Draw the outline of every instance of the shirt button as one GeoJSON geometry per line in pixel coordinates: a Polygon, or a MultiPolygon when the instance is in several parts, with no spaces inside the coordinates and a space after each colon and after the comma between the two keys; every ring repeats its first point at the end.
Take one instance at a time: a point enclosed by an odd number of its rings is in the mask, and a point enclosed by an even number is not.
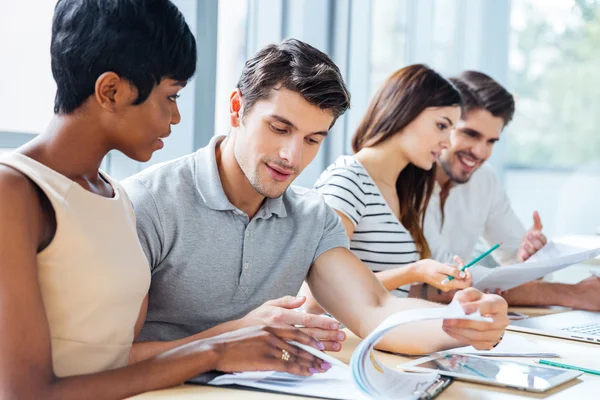
{"type": "Polygon", "coordinates": [[[247,270],[249,266],[248,263],[245,263],[244,268],[247,270]]]}
{"type": "Polygon", "coordinates": [[[250,235],[250,233],[248,232],[246,232],[246,237],[249,237],[250,235]]]}

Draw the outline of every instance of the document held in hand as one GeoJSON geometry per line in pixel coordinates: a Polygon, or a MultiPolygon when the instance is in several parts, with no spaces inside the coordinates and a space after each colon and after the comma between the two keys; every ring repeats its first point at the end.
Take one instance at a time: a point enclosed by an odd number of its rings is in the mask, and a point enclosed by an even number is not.
{"type": "Polygon", "coordinates": [[[474,266],[470,268],[471,273],[473,277],[473,286],[480,290],[508,290],[526,283],[543,277],[549,274],[574,264],[580,263],[594,258],[600,255],[600,248],[591,250],[586,250],[562,244],[558,244],[550,241],[541,249],[535,254],[523,263],[519,263],[512,265],[493,268],[488,268],[481,266],[474,266]]]}
{"type": "MultiPolygon", "coordinates": [[[[440,319],[464,319],[484,321],[492,321],[491,318],[481,316],[478,311],[467,316],[458,301],[454,301],[445,307],[408,310],[396,313],[386,319],[358,345],[353,354],[349,366],[335,365],[328,371],[308,377],[303,377],[274,372],[249,372],[223,375],[210,381],[209,385],[241,385],[270,391],[334,399],[417,399],[437,378],[437,373],[422,373],[404,372],[387,367],[377,361],[373,347],[388,331],[403,324],[420,321],[440,319]]],[[[313,354],[319,355],[320,351],[314,350],[313,354]]]]}

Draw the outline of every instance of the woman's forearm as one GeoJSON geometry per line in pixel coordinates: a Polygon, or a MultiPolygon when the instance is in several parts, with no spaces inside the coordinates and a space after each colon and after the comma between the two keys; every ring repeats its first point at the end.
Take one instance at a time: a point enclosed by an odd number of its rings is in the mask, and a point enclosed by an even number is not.
{"type": "Polygon", "coordinates": [[[156,356],[160,354],[187,344],[196,341],[216,336],[239,329],[245,326],[239,320],[234,320],[223,323],[194,335],[173,341],[164,341],[134,342],[130,352],[129,364],[133,364],[156,356]]]}
{"type": "Polygon", "coordinates": [[[416,264],[409,264],[409,265],[388,270],[374,273],[388,291],[394,290],[404,285],[421,282],[417,272],[417,268],[416,264]]]}
{"type": "Polygon", "coordinates": [[[19,390],[18,397],[23,398],[42,398],[53,400],[88,399],[121,399],[145,392],[169,387],[181,384],[187,380],[204,372],[214,369],[219,356],[218,352],[213,345],[194,342],[139,363],[118,369],[93,374],[62,378],[58,378],[45,384],[33,384],[26,390],[19,390]]]}

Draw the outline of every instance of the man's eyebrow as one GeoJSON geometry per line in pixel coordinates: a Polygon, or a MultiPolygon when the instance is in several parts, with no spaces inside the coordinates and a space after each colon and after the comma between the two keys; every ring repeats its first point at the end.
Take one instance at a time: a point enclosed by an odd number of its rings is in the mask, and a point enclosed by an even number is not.
{"type": "Polygon", "coordinates": [[[271,114],[270,117],[279,121],[280,122],[285,124],[289,126],[294,129],[297,129],[297,127],[290,121],[285,118],[275,114],[271,114]]]}
{"type": "MultiPolygon", "coordinates": [[[[292,122],[285,118],[281,116],[275,114],[271,114],[270,117],[279,121],[280,122],[285,124],[289,126],[294,129],[298,129],[297,128],[292,122]]],[[[328,135],[328,131],[318,131],[320,132],[315,132],[311,133],[311,135],[315,134],[316,135],[320,135],[325,137],[328,135]]]]}
{"type": "Polygon", "coordinates": [[[466,133],[475,136],[482,136],[482,134],[478,131],[474,129],[468,128],[461,128],[459,129],[466,133]]]}

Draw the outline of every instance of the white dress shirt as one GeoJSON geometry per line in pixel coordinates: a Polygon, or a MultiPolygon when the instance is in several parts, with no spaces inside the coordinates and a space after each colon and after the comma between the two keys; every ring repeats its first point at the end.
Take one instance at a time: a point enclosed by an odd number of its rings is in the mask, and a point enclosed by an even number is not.
{"type": "Polygon", "coordinates": [[[488,247],[501,242],[502,246],[491,254],[500,265],[512,264],[516,262],[516,255],[526,230],[512,209],[507,194],[492,169],[485,165],[474,172],[470,180],[464,184],[457,184],[450,189],[449,195],[445,203],[443,222],[440,206],[440,194],[441,188],[437,181],[426,214],[424,228],[424,233],[432,252],[433,258],[441,262],[450,262],[454,254],[460,256],[466,263],[472,259],[478,242],[482,239],[488,247]]]}

